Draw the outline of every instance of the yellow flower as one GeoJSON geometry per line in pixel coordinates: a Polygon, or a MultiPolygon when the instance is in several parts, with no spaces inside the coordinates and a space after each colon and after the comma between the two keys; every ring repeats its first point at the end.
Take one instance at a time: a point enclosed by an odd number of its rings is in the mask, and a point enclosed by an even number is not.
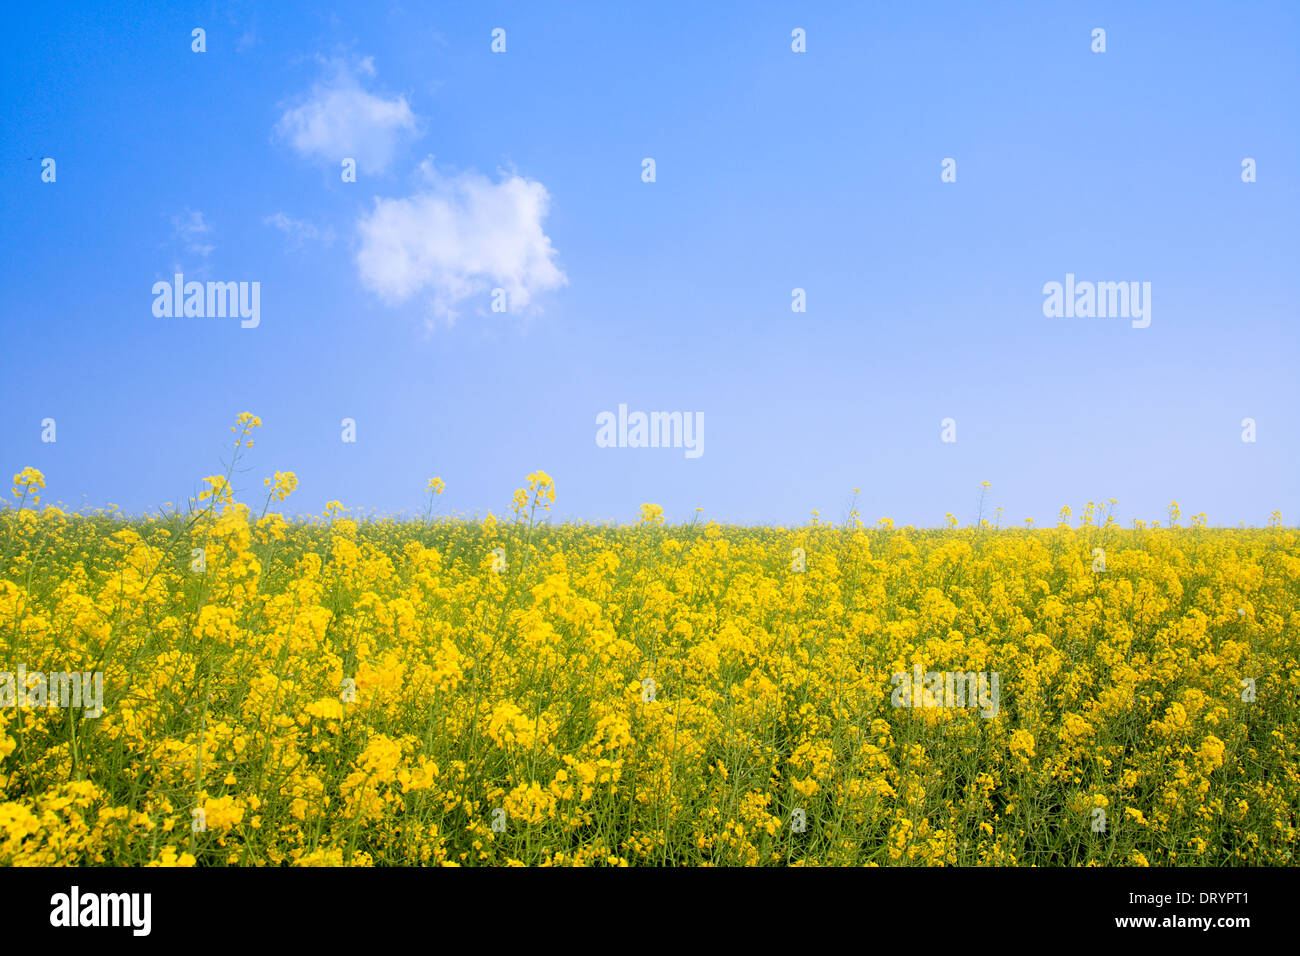
{"type": "Polygon", "coordinates": [[[643,525],[662,525],[664,522],[662,506],[656,504],[644,503],[640,507],[640,512],[639,523],[643,525]]]}
{"type": "Polygon", "coordinates": [[[1008,746],[1010,753],[1019,760],[1022,767],[1028,767],[1029,759],[1036,756],[1035,742],[1033,734],[1023,729],[1017,729],[1011,733],[1008,746]]]}
{"type": "Polygon", "coordinates": [[[161,849],[158,859],[147,864],[148,867],[194,867],[197,861],[195,857],[187,852],[179,852],[174,845],[166,845],[161,849]]]}
{"type": "Polygon", "coordinates": [[[219,503],[227,505],[233,504],[233,492],[227,479],[223,476],[207,476],[203,480],[208,487],[199,493],[199,501],[213,499],[215,503],[219,503]]]}
{"type": "Polygon", "coordinates": [[[1209,769],[1217,768],[1222,765],[1225,751],[1225,745],[1223,741],[1213,735],[1208,735],[1202,743],[1199,752],[1200,757],[1209,769]]]}
{"type": "Polygon", "coordinates": [[[27,466],[14,476],[12,493],[15,498],[21,498],[33,489],[45,489],[45,477],[40,471],[33,467],[27,466]]]}
{"type": "MultiPolygon", "coordinates": [[[[298,480],[296,474],[292,472],[284,472],[276,471],[274,475],[274,486],[270,496],[277,501],[283,501],[298,487],[298,480]]],[[[272,478],[263,480],[266,486],[272,486],[272,478]]]]}

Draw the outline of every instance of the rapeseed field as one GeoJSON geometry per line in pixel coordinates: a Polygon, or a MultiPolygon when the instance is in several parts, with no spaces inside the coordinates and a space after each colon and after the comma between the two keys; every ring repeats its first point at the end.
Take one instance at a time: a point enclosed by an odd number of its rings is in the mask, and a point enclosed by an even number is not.
{"type": "Polygon", "coordinates": [[[230,474],[248,459],[257,417],[238,418],[234,458],[185,509],[148,517],[66,512],[43,503],[45,476],[23,467],[0,522],[0,865],[1035,865],[1293,865],[1300,787],[1300,538],[1276,516],[1267,528],[1209,528],[1205,515],[1120,527],[1103,502],[1049,527],[1000,527],[1000,519],[928,530],[861,518],[777,528],[665,523],[661,508],[647,503],[633,526],[551,523],[557,483],[541,471],[529,475],[502,518],[463,520],[437,514],[442,479],[429,480],[429,509],[418,517],[357,519],[338,501],[313,518],[288,520],[279,512],[298,484],[293,473],[274,472],[257,501],[235,501],[230,474]]]}

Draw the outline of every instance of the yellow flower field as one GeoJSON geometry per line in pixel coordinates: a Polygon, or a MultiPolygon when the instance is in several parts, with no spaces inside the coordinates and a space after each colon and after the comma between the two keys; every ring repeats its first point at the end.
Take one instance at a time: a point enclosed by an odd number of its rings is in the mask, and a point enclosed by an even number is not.
{"type": "MultiPolygon", "coordinates": [[[[1095,506],[1055,527],[894,528],[889,521],[785,528],[666,524],[659,506],[644,505],[634,526],[549,524],[556,482],[534,472],[503,520],[466,521],[436,515],[442,479],[429,481],[430,508],[419,518],[354,521],[338,501],[316,520],[288,521],[270,509],[293,494],[296,476],[276,471],[257,502],[236,502],[227,476],[213,476],[188,511],[152,518],[67,513],[40,503],[46,478],[31,468],[15,475],[13,503],[0,513],[0,673],[102,672],[102,710],[17,699],[15,678],[0,684],[0,865],[1293,865],[1300,805],[1300,538],[1293,528],[1215,529],[1198,518],[1123,529],[1095,506]],[[952,705],[942,674],[996,676],[994,706],[952,705]],[[937,697],[898,680],[940,673],[937,697]]],[[[240,416],[235,449],[246,456],[257,418],[240,416]]]]}

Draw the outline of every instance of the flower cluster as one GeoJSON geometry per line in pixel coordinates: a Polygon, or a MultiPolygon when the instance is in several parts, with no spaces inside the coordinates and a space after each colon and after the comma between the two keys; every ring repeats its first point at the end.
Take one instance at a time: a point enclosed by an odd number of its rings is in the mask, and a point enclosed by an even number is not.
{"type": "MultiPolygon", "coordinates": [[[[1093,504],[1078,525],[1001,529],[985,520],[933,530],[849,521],[787,528],[665,523],[661,507],[645,504],[634,527],[547,523],[555,482],[534,471],[514,503],[520,520],[349,518],[338,501],[319,519],[254,518],[227,478],[213,476],[188,512],[132,520],[110,511],[69,515],[31,500],[46,479],[24,468],[0,527],[0,671],[103,670],[104,716],[10,703],[0,676],[0,865],[615,865],[658,864],[1295,865],[1300,794],[1300,534],[1275,520],[1266,530],[1176,526],[1121,528],[1093,504]],[[914,671],[998,673],[1001,701],[990,718],[968,707],[894,707],[890,675],[914,671]]],[[[298,483],[292,472],[275,472],[269,497],[282,502],[298,483]]],[[[240,442],[261,422],[240,416],[240,442]]]]}

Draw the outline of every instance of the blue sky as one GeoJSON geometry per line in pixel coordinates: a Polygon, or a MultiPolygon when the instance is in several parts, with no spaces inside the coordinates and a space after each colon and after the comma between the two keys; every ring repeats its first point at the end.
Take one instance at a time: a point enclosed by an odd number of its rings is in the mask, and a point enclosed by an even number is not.
{"type": "Polygon", "coordinates": [[[0,468],[43,470],[47,500],[146,511],[195,493],[200,477],[218,471],[233,416],[250,409],[266,422],[236,484],[254,498],[275,469],[299,474],[288,511],[319,512],[330,498],[357,509],[420,510],[428,477],[445,478],[444,513],[502,513],[526,473],[541,468],[557,480],[556,518],[634,521],[640,502],[661,503],[670,519],[801,523],[813,508],[838,521],[855,486],[864,519],[939,526],[948,511],[969,523],[985,479],[1010,524],[1113,496],[1121,519],[1162,519],[1170,499],[1218,524],[1300,520],[1297,265],[1300,261],[1300,5],[1281,3],[714,4],[158,4],[127,20],[80,4],[14,8],[1,41],[0,187],[0,468]],[[188,280],[260,282],[260,320],[154,316],[152,285],[180,268],[188,280]],[[1082,280],[1151,282],[1151,320],[1045,317],[1043,285],[1070,274],[1082,280]],[[702,413],[705,450],[597,447],[595,417],[618,408],[702,413]],[[512,312],[492,313],[491,288],[508,288],[512,312]],[[342,157],[358,159],[357,182],[342,182],[342,157]],[[807,312],[791,312],[791,289],[806,289],[807,312]],[[941,161],[956,159],[957,182],[941,182],[941,161]],[[807,53],[791,51],[792,29],[806,30],[807,53]],[[356,442],[341,441],[341,419],[356,420],[356,442]],[[941,442],[942,419],[956,420],[956,442],[941,442]],[[1256,160],[1257,182],[1241,181],[1245,157],[1256,160]],[[206,52],[192,52],[192,29],[205,29],[206,52]],[[42,182],[43,158],[56,159],[56,181],[42,182]],[[491,51],[493,29],[506,30],[506,52],[491,51]],[[44,418],[56,420],[56,442],[41,441],[44,418]],[[642,181],[643,158],[656,160],[656,182],[642,181]],[[1106,29],[1106,52],[1091,51],[1096,27],[1106,29]],[[1256,420],[1256,442],[1241,441],[1246,417],[1256,420]]]}

